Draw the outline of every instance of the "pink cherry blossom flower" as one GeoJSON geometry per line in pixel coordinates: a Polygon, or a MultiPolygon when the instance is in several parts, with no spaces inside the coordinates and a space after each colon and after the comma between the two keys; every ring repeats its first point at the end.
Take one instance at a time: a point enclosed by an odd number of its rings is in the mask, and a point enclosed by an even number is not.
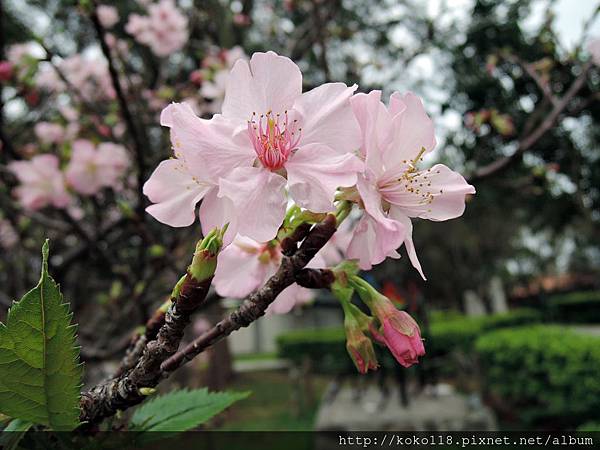
{"type": "Polygon", "coordinates": [[[9,250],[17,244],[19,240],[19,236],[9,221],[3,218],[0,218],[0,247],[4,248],[5,250],[9,250]]]}
{"type": "Polygon", "coordinates": [[[174,0],[160,0],[159,2],[148,6],[148,16],[143,16],[136,14],[131,14],[124,29],[135,38],[139,43],[149,46],[153,53],[160,57],[164,57],[183,48],[188,38],[188,20],[176,6],[174,0]]]}
{"type": "MultiPolygon", "coordinates": [[[[89,55],[74,54],[60,61],[58,66],[71,85],[78,90],[78,93],[86,100],[90,101],[97,100],[114,99],[115,95],[105,59],[89,55]]],[[[64,91],[67,87],[52,65],[45,63],[40,65],[40,68],[36,77],[36,83],[38,87],[54,93],[59,93],[64,91]]]]}
{"type": "Polygon", "coordinates": [[[600,66],[600,38],[595,38],[588,43],[588,50],[591,56],[591,58],[594,64],[600,66]]]}
{"type": "Polygon", "coordinates": [[[229,223],[228,233],[238,233],[264,243],[274,238],[286,212],[287,200],[286,189],[296,204],[313,212],[328,212],[334,209],[333,201],[337,188],[354,186],[358,173],[363,170],[363,163],[352,153],[360,146],[360,130],[350,107],[349,99],[356,87],[348,87],[342,83],[328,83],[302,94],[302,76],[297,66],[287,58],[269,52],[254,54],[250,62],[238,60],[229,77],[222,113],[207,121],[196,117],[188,106],[177,104],[170,105],[162,113],[162,124],[170,127],[176,159],[162,162],[145,186],[146,195],[156,204],[148,208],[148,212],[160,221],[172,226],[186,226],[193,222],[195,205],[204,197],[199,216],[204,231],[229,223]]]}
{"type": "Polygon", "coordinates": [[[101,143],[96,148],[92,142],[85,140],[78,140],[73,143],[73,151],[71,159],[66,170],[66,177],[69,184],[79,193],[83,195],[94,195],[104,187],[116,187],[129,165],[129,160],[125,148],[120,145],[112,143],[101,143]]]}
{"type": "Polygon", "coordinates": [[[64,177],[59,167],[59,160],[55,155],[47,154],[34,156],[30,161],[18,161],[12,162],[7,166],[15,175],[21,184],[12,191],[25,209],[32,210],[37,210],[49,205],[59,208],[66,208],[71,202],[71,198],[66,189],[64,177]]]}
{"type": "Polygon", "coordinates": [[[420,170],[416,168],[423,155],[432,151],[436,143],[432,121],[427,115],[419,98],[411,93],[402,95],[396,92],[391,96],[389,107],[381,103],[381,91],[374,91],[368,94],[356,94],[352,100],[353,109],[362,129],[363,141],[361,151],[366,163],[366,169],[357,182],[357,188],[365,213],[358,225],[348,249],[348,257],[358,259],[360,267],[365,270],[389,257],[399,257],[395,249],[404,243],[413,266],[424,276],[413,245],[411,218],[421,218],[436,221],[441,221],[459,217],[465,210],[465,195],[475,193],[474,187],[468,184],[462,176],[439,163],[427,170],[420,170]]]}
{"type": "MultiPolygon", "coordinates": [[[[231,245],[222,250],[218,257],[218,263],[213,282],[217,293],[224,297],[243,298],[261,287],[277,270],[281,263],[282,255],[279,244],[271,242],[262,244],[242,236],[237,236],[231,245]]],[[[296,306],[308,303],[313,300],[314,296],[313,292],[294,283],[282,291],[268,308],[265,314],[284,314],[290,311],[296,306]]],[[[309,264],[309,266],[324,265],[318,254],[309,264]]]]}
{"type": "Polygon", "coordinates": [[[349,244],[353,236],[353,230],[351,220],[345,220],[340,226],[336,232],[322,248],[318,253],[322,258],[326,264],[326,267],[333,267],[345,260],[349,244]]]}
{"type": "Polygon", "coordinates": [[[63,142],[65,135],[65,130],[63,126],[59,124],[47,122],[38,122],[34,127],[34,132],[39,141],[45,144],[57,144],[63,142]]]}
{"type": "Polygon", "coordinates": [[[99,5],[96,9],[97,16],[101,24],[104,28],[112,28],[119,20],[119,15],[117,10],[114,6],[104,5],[99,5]]]}
{"type": "Polygon", "coordinates": [[[0,81],[8,81],[12,78],[13,74],[13,64],[9,61],[2,60],[4,61],[0,61],[0,81]]]}
{"type": "Polygon", "coordinates": [[[409,367],[417,363],[419,357],[425,355],[425,350],[420,333],[420,328],[414,319],[407,313],[397,309],[388,301],[376,311],[377,317],[381,324],[381,329],[377,330],[373,325],[371,328],[371,334],[377,341],[386,346],[390,350],[397,361],[404,367],[409,367]]]}

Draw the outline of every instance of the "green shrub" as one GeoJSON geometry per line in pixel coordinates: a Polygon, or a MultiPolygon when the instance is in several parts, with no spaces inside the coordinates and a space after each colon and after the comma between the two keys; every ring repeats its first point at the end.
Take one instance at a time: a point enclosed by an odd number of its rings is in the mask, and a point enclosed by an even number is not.
{"type": "Polygon", "coordinates": [[[507,313],[476,317],[450,315],[449,319],[445,319],[441,316],[433,316],[428,332],[424,330],[428,355],[432,357],[443,357],[455,352],[459,352],[468,354],[472,353],[476,339],[484,333],[496,329],[510,327],[541,322],[542,316],[540,312],[532,309],[516,309],[507,313]]]}
{"type": "Polygon", "coordinates": [[[581,432],[596,432],[600,431],[600,422],[587,422],[582,425],[578,426],[576,431],[581,432]]]}
{"type": "Polygon", "coordinates": [[[281,335],[277,339],[278,353],[280,357],[290,360],[298,365],[303,364],[305,360],[309,360],[311,365],[311,370],[318,373],[345,373],[353,369],[353,363],[346,351],[346,341],[343,328],[325,328],[323,329],[307,329],[291,331],[281,335]]]}
{"type": "MultiPolygon", "coordinates": [[[[451,352],[458,351],[472,353],[473,346],[477,337],[488,330],[540,321],[540,314],[534,310],[515,310],[505,314],[479,317],[468,317],[452,312],[442,314],[438,313],[433,313],[429,333],[423,330],[426,341],[427,358],[448,356],[451,352]]],[[[279,356],[292,361],[297,364],[301,364],[306,360],[310,360],[314,372],[322,373],[343,373],[355,371],[353,364],[346,351],[345,344],[345,335],[342,328],[329,328],[325,329],[314,329],[296,330],[280,335],[277,339],[279,356]]],[[[396,363],[386,350],[377,348],[377,356],[381,365],[385,367],[395,367],[396,363]]],[[[454,370],[452,364],[444,364],[447,369],[454,370]]]]}
{"type": "Polygon", "coordinates": [[[537,326],[504,329],[485,334],[477,340],[476,349],[488,390],[515,413],[520,422],[528,426],[535,426],[567,428],[591,420],[600,418],[600,338],[573,332],[557,326],[537,326]]]}
{"type": "Polygon", "coordinates": [[[596,323],[600,322],[600,291],[581,291],[567,294],[555,295],[549,297],[547,301],[547,310],[549,319],[553,321],[564,323],[596,323]]]}

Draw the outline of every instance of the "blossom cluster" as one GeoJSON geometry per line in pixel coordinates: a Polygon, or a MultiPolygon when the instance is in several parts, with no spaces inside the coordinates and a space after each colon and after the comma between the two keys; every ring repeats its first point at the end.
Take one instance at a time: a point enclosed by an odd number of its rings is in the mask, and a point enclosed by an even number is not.
{"type": "Polygon", "coordinates": [[[439,221],[459,217],[464,212],[466,195],[476,192],[460,174],[441,164],[420,171],[418,164],[435,146],[434,127],[419,98],[411,93],[392,93],[388,107],[381,100],[381,91],[355,95],[356,87],[338,83],[326,83],[302,94],[302,76],[298,67],[288,58],[270,52],[254,54],[250,60],[239,59],[234,65],[228,78],[222,112],[209,119],[199,119],[187,105],[174,103],[163,109],[161,124],[170,128],[174,157],[161,163],[144,186],[144,191],[153,204],[146,210],[162,223],[177,227],[192,225],[197,204],[202,200],[199,212],[203,232],[228,224],[226,243],[231,242],[237,234],[261,243],[274,240],[286,214],[288,201],[314,213],[334,212],[336,198],[356,203],[363,213],[347,249],[347,258],[358,260],[362,269],[368,269],[389,257],[398,258],[397,248],[404,244],[413,265],[423,275],[412,240],[412,217],[439,221]]]}
{"type": "Polygon", "coordinates": [[[91,196],[96,194],[103,188],[110,187],[115,189],[128,168],[130,163],[125,148],[118,144],[107,142],[95,146],[91,141],[80,139],[72,143],[72,154],[63,171],[60,166],[60,159],[56,155],[48,153],[35,155],[29,160],[11,162],[8,166],[20,183],[14,190],[14,194],[25,209],[36,210],[49,206],[57,208],[67,208],[73,204],[72,191],[83,196],[91,196]]]}
{"type": "Polygon", "coordinates": [[[115,92],[110,77],[106,60],[91,55],[73,54],[57,63],[60,75],[53,66],[48,63],[42,64],[36,78],[36,85],[40,88],[48,91],[52,93],[58,93],[74,88],[81,97],[87,101],[99,101],[115,98],[115,92]],[[61,77],[65,76],[66,80],[61,77]]]}
{"type": "Polygon", "coordinates": [[[136,41],[149,47],[156,56],[165,57],[176,51],[180,50],[186,43],[188,39],[188,20],[181,12],[173,0],[161,0],[147,6],[147,15],[133,14],[129,15],[125,30],[134,37],[136,41]]]}
{"type": "Polygon", "coordinates": [[[226,87],[230,72],[237,60],[248,60],[247,56],[241,47],[234,47],[230,49],[222,49],[217,53],[210,54],[203,58],[201,69],[193,72],[190,76],[191,81],[200,85],[200,95],[204,98],[210,101],[209,108],[209,112],[216,113],[220,111],[224,100],[226,87]]]}
{"type": "MultiPolygon", "coordinates": [[[[143,187],[143,191],[153,204],[146,210],[158,220],[173,227],[189,226],[195,221],[196,207],[200,202],[199,215],[203,232],[225,227],[224,248],[219,255],[214,280],[216,292],[225,297],[242,298],[259,288],[278,270],[283,257],[281,242],[296,219],[317,218],[334,211],[342,227],[308,264],[308,268],[335,268],[336,287],[330,287],[344,308],[348,352],[361,374],[378,367],[373,343],[387,346],[399,363],[406,367],[416,363],[425,352],[417,322],[353,273],[355,267],[366,270],[388,258],[398,258],[397,249],[404,244],[412,264],[425,279],[412,239],[412,218],[442,221],[463,215],[466,196],[476,191],[460,174],[439,163],[427,169],[418,168],[424,157],[432,152],[436,144],[433,124],[418,97],[411,93],[392,93],[388,106],[382,102],[382,92],[356,93],[357,86],[348,86],[342,83],[327,83],[302,93],[302,73],[290,59],[268,52],[254,54],[249,61],[240,54],[235,62],[222,59],[206,65],[218,68],[208,88],[209,93],[220,84],[224,91],[221,111],[208,119],[198,118],[188,104],[172,103],[161,112],[161,124],[169,129],[174,156],[160,163],[143,187]],[[357,291],[373,316],[363,313],[347,296],[357,291]],[[356,205],[359,216],[344,221],[356,205]],[[349,270],[343,270],[346,260],[351,260],[349,270]],[[231,64],[230,74],[223,72],[231,64]]],[[[285,313],[312,300],[312,292],[294,283],[281,292],[266,313],[285,313]]]]}

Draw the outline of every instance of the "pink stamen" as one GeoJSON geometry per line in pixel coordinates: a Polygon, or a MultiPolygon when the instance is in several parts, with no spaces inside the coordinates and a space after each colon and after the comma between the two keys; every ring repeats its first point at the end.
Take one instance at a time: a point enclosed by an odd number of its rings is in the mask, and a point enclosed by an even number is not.
{"type": "Polygon", "coordinates": [[[265,114],[261,114],[257,121],[256,113],[253,113],[251,120],[248,121],[248,132],[258,158],[265,168],[274,171],[281,169],[297,146],[300,139],[301,128],[297,128],[297,120],[289,121],[287,110],[282,117],[279,113],[275,115],[270,111],[265,114]]]}

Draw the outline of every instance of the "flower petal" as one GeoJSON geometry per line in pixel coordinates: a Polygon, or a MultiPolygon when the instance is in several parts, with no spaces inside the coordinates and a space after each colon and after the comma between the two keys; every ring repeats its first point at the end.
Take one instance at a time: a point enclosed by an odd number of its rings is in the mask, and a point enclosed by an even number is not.
{"type": "Polygon", "coordinates": [[[201,157],[205,167],[204,173],[208,176],[216,180],[218,176],[225,174],[235,167],[251,165],[256,156],[252,148],[250,140],[244,135],[234,136],[235,125],[220,115],[215,115],[212,119],[208,120],[197,117],[190,106],[185,103],[172,103],[161,112],[161,124],[171,128],[171,141],[176,157],[187,160],[201,157]]]}
{"type": "Polygon", "coordinates": [[[357,86],[348,87],[343,83],[327,83],[311,90],[301,95],[294,104],[294,108],[302,117],[301,125],[302,129],[300,145],[315,143],[325,144],[338,153],[354,152],[360,148],[360,128],[351,108],[350,99],[357,86]]]}
{"type": "Polygon", "coordinates": [[[351,153],[339,154],[329,147],[321,144],[310,144],[300,148],[286,164],[290,194],[297,204],[302,207],[314,212],[326,212],[335,210],[333,202],[337,188],[353,186],[356,182],[357,172],[361,172],[364,168],[363,163],[351,153]]]}
{"type": "Polygon", "coordinates": [[[357,225],[347,251],[347,257],[350,259],[355,259],[359,261],[359,267],[363,270],[367,270],[371,269],[373,265],[381,263],[388,257],[395,258],[399,257],[395,250],[404,242],[405,233],[404,226],[399,222],[385,218],[385,221],[379,221],[375,219],[366,212],[357,225]]]}
{"type": "Polygon", "coordinates": [[[154,203],[145,210],[162,223],[175,227],[190,226],[194,221],[195,207],[199,200],[214,187],[208,184],[199,184],[181,161],[177,159],[172,159],[161,162],[144,185],[143,192],[154,203]]]}
{"type": "Polygon", "coordinates": [[[225,224],[229,224],[227,230],[223,238],[223,247],[228,246],[237,234],[237,219],[232,201],[228,198],[218,196],[218,189],[213,189],[206,194],[202,201],[199,212],[199,216],[203,234],[205,235],[215,228],[222,228],[225,224]]]}
{"type": "Polygon", "coordinates": [[[254,53],[249,63],[241,59],[236,62],[230,74],[227,84],[222,110],[225,117],[234,120],[245,127],[246,121],[251,119],[253,113],[264,114],[271,110],[275,113],[282,113],[286,110],[291,109],[295,99],[302,94],[302,75],[297,65],[288,58],[270,51],[266,53],[254,53]]]}
{"type": "Polygon", "coordinates": [[[383,172],[382,157],[383,152],[391,145],[393,137],[392,118],[384,104],[381,101],[381,91],[376,90],[366,94],[357,94],[352,97],[351,102],[354,113],[360,125],[362,136],[361,152],[366,161],[368,166],[374,174],[379,175],[383,172]]]}
{"type": "Polygon", "coordinates": [[[266,268],[267,264],[262,263],[258,257],[259,244],[250,239],[238,236],[233,243],[222,250],[219,255],[217,267],[213,281],[215,289],[220,296],[235,298],[243,298],[261,286],[266,281],[266,268]]]}
{"type": "Polygon", "coordinates": [[[417,217],[437,221],[443,221],[461,216],[464,212],[466,194],[475,194],[475,188],[467,183],[465,179],[458,173],[441,164],[438,164],[427,170],[416,172],[412,175],[409,182],[405,181],[391,185],[379,190],[386,200],[403,211],[408,217],[417,217]]]}
{"type": "Polygon", "coordinates": [[[425,148],[425,154],[433,150],[436,144],[433,122],[427,114],[419,97],[414,94],[409,92],[399,97],[395,94],[393,104],[394,104],[393,111],[402,110],[402,113],[394,115],[394,137],[393,144],[389,146],[384,155],[387,168],[391,169],[397,166],[402,165],[418,156],[422,148],[425,148]],[[404,111],[398,103],[400,99],[405,105],[404,111]]]}
{"type": "Polygon", "coordinates": [[[218,197],[228,197],[233,203],[237,219],[237,233],[249,237],[259,242],[267,242],[275,237],[285,215],[287,203],[285,192],[286,179],[265,169],[250,167],[242,167],[234,169],[227,177],[219,179],[220,187],[218,197]]]}
{"type": "Polygon", "coordinates": [[[357,176],[357,188],[364,206],[366,212],[379,222],[385,223],[385,216],[382,207],[382,198],[376,186],[377,181],[373,173],[368,168],[364,174],[357,176]]]}
{"type": "Polygon", "coordinates": [[[392,206],[390,209],[390,217],[404,225],[405,231],[404,245],[412,265],[419,273],[424,281],[426,279],[416,252],[412,238],[413,225],[410,218],[403,213],[399,208],[392,206]]]}
{"type": "Polygon", "coordinates": [[[314,299],[314,294],[310,289],[304,288],[294,283],[285,289],[276,297],[275,301],[271,303],[265,312],[265,315],[278,314],[285,314],[291,311],[294,307],[308,303],[314,299]]]}

